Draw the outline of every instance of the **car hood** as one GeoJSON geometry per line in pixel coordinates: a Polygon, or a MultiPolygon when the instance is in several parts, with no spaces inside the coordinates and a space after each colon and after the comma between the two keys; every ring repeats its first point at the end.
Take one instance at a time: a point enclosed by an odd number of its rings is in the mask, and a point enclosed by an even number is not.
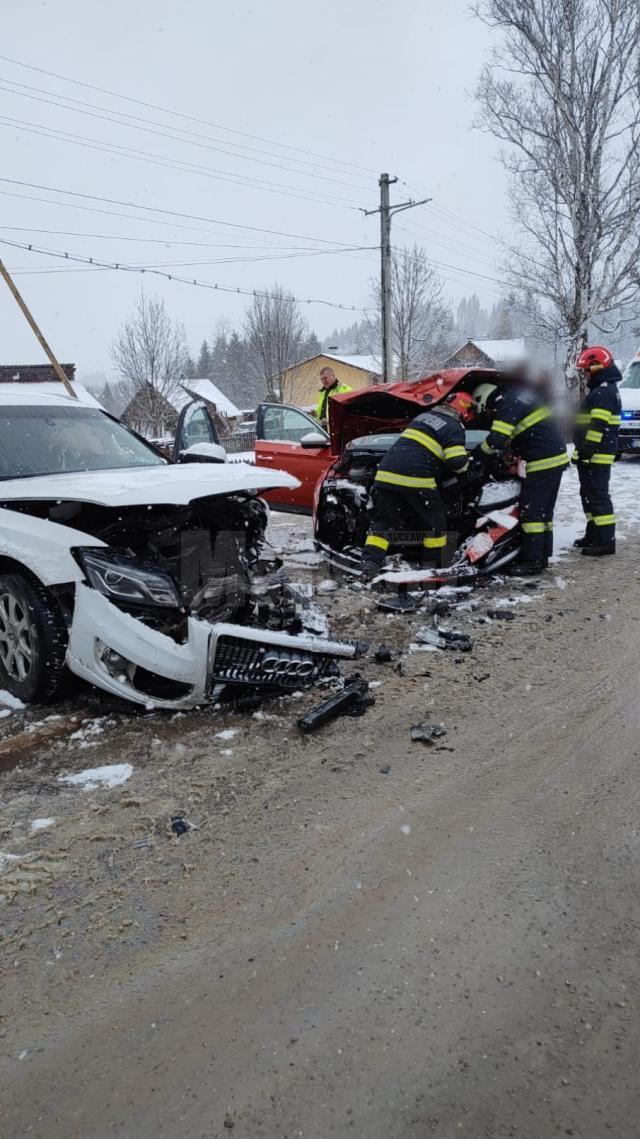
{"type": "Polygon", "coordinates": [[[508,373],[495,370],[466,368],[445,370],[416,381],[374,386],[354,392],[332,396],[330,421],[332,451],[339,456],[348,443],[355,438],[369,434],[402,431],[410,420],[426,409],[440,402],[452,391],[457,388],[471,389],[483,382],[491,382],[500,385],[508,378],[508,373]]]}
{"type": "Polygon", "coordinates": [[[0,481],[0,501],[49,501],[68,500],[110,507],[164,504],[185,505],[198,498],[228,494],[240,491],[263,491],[281,487],[294,488],[300,484],[295,477],[283,471],[273,471],[243,463],[203,463],[68,473],[0,481]]]}

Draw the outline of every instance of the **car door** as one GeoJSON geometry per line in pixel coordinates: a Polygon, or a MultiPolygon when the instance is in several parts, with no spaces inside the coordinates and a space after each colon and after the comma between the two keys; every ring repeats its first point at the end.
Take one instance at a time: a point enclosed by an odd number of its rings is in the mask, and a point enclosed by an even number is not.
{"type": "Polygon", "coordinates": [[[178,422],[174,447],[174,460],[177,461],[180,453],[197,444],[208,443],[219,444],[218,435],[214,423],[206,405],[203,401],[193,400],[182,409],[178,422]]]}
{"type": "Polygon", "coordinates": [[[329,436],[319,423],[297,407],[277,403],[262,403],[257,410],[255,457],[256,465],[283,470],[293,475],[300,480],[300,487],[293,489],[279,489],[268,493],[264,496],[272,506],[301,513],[311,513],[315,485],[320,477],[332,463],[335,457],[332,453],[329,436]],[[302,440],[312,433],[323,440],[316,445],[303,445],[302,440]]]}

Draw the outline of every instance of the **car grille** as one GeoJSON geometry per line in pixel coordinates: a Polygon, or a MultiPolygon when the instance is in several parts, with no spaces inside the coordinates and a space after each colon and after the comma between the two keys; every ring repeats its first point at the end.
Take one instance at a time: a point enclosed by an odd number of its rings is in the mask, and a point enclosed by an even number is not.
{"type": "Polygon", "coordinates": [[[334,657],[302,651],[294,651],[271,644],[222,635],[217,642],[212,678],[215,683],[247,684],[274,687],[286,690],[295,690],[318,681],[335,673],[334,657]]]}

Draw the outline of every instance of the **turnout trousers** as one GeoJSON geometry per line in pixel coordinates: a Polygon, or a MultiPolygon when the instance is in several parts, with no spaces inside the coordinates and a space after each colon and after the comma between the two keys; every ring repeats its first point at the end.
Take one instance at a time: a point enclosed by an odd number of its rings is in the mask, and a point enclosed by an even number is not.
{"type": "Polygon", "coordinates": [[[522,532],[521,560],[527,564],[543,562],[549,559],[553,552],[553,520],[555,506],[560,487],[564,467],[527,474],[523,482],[520,498],[520,517],[522,532]]]}
{"type": "Polygon", "coordinates": [[[365,559],[382,564],[390,547],[418,546],[422,550],[426,560],[440,566],[446,545],[446,513],[444,503],[436,490],[423,491],[412,489],[393,488],[376,484],[373,490],[373,506],[364,553],[365,559]]]}
{"type": "Polygon", "coordinates": [[[609,545],[615,541],[615,516],[609,488],[611,469],[611,465],[598,464],[578,461],[577,465],[579,479],[581,500],[587,523],[586,534],[589,541],[597,545],[609,545]]]}

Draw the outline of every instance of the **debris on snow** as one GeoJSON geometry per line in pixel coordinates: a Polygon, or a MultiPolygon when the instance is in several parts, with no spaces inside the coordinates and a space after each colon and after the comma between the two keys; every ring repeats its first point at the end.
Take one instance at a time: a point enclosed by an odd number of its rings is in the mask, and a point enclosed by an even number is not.
{"type": "Polygon", "coordinates": [[[128,763],[123,763],[91,768],[68,776],[58,776],[58,781],[81,787],[86,790],[95,790],[99,788],[114,788],[126,782],[131,776],[133,772],[133,766],[128,763]]]}

